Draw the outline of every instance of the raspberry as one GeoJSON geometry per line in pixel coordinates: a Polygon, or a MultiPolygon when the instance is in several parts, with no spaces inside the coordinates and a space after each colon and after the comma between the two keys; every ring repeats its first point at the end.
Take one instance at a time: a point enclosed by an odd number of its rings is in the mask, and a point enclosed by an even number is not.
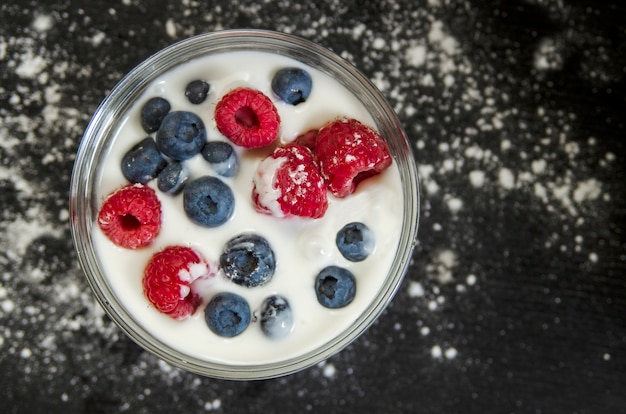
{"type": "Polygon", "coordinates": [[[101,208],[98,215],[98,225],[106,236],[116,245],[130,249],[136,249],[150,244],[160,231],[161,223],[161,204],[152,188],[139,184],[131,184],[117,190],[108,196],[101,208]]]}
{"type": "Polygon", "coordinates": [[[163,250],[154,254],[150,260],[144,272],[143,281],[144,294],[154,307],[160,312],[167,315],[176,320],[183,320],[193,314],[202,302],[201,296],[192,291],[191,284],[199,278],[209,278],[215,274],[205,260],[195,251],[189,247],[177,246],[168,246],[163,250]]]}
{"type": "Polygon", "coordinates": [[[387,144],[378,133],[356,120],[344,118],[328,123],[319,130],[315,149],[316,159],[329,190],[333,195],[343,198],[354,192],[357,185],[365,179],[381,172],[391,164],[392,160],[387,144]]]}
{"type": "Polygon", "coordinates": [[[312,129],[298,136],[294,141],[295,144],[304,146],[308,148],[312,151],[315,152],[316,145],[317,141],[318,129],[312,129]]]}
{"type": "Polygon", "coordinates": [[[242,87],[233,90],[223,96],[216,106],[215,111],[215,118],[218,130],[235,144],[245,148],[258,148],[266,146],[273,142],[277,137],[280,124],[280,117],[272,101],[260,91],[242,87]]]}
{"type": "Polygon", "coordinates": [[[328,206],[327,193],[323,178],[318,170],[312,151],[304,146],[291,144],[284,147],[280,147],[262,161],[257,169],[253,179],[254,184],[252,197],[257,211],[263,213],[281,217],[297,216],[302,217],[318,218],[323,216],[328,206]]]}

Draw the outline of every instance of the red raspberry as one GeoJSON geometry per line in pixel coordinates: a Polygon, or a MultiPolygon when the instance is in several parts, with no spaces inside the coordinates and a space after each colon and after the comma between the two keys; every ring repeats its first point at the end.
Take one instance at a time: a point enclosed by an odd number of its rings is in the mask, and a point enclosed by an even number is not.
{"type": "Polygon", "coordinates": [[[317,141],[318,129],[314,129],[298,136],[293,142],[298,145],[302,145],[308,148],[312,151],[315,152],[316,145],[317,141]]]}
{"type": "Polygon", "coordinates": [[[297,216],[301,217],[318,218],[323,216],[328,206],[327,191],[322,177],[315,162],[313,154],[310,149],[301,145],[292,144],[275,149],[273,153],[264,159],[259,165],[253,179],[254,185],[252,195],[256,210],[262,213],[282,217],[297,216]]]}
{"type": "Polygon", "coordinates": [[[143,281],[144,294],[156,309],[176,320],[181,320],[185,319],[194,313],[202,302],[201,296],[192,291],[191,284],[199,278],[209,278],[215,274],[207,263],[199,254],[189,247],[177,246],[168,246],[163,250],[154,254],[150,260],[144,272],[143,281]]]}
{"type": "Polygon", "coordinates": [[[105,200],[98,214],[98,225],[106,236],[116,245],[130,249],[136,249],[150,244],[160,231],[161,223],[161,204],[154,190],[141,184],[131,184],[117,190],[108,196],[105,200]]]}
{"type": "Polygon", "coordinates": [[[331,193],[337,197],[345,197],[354,192],[357,185],[365,179],[381,172],[393,162],[387,144],[378,133],[356,120],[344,118],[328,123],[319,130],[315,149],[316,157],[321,172],[331,193]]]}
{"type": "Polygon", "coordinates": [[[215,111],[215,118],[218,130],[235,144],[245,148],[258,148],[266,146],[273,142],[277,137],[280,124],[280,117],[272,101],[260,91],[242,87],[233,90],[223,96],[216,106],[215,111]]]}

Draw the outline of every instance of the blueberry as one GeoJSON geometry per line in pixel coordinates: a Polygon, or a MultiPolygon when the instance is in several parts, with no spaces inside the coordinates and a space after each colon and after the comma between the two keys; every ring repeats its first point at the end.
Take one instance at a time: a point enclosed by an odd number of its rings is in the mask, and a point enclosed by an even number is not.
{"type": "Polygon", "coordinates": [[[264,238],[255,234],[244,233],[232,239],[226,244],[220,258],[220,265],[227,277],[237,284],[249,287],[254,287],[266,284],[272,277],[275,271],[276,265],[275,255],[268,241],[264,238]]]}
{"type": "Polygon", "coordinates": [[[305,101],[308,97],[312,88],[312,80],[308,72],[299,68],[285,68],[278,71],[273,77],[271,85],[273,92],[281,99],[288,104],[297,105],[305,101]]]}
{"type": "Polygon", "coordinates": [[[336,240],[336,245],[343,256],[349,261],[356,262],[364,260],[371,254],[374,249],[375,245],[374,237],[370,229],[364,224],[360,222],[353,222],[346,225],[337,233],[336,240]]]}
{"type": "Polygon", "coordinates": [[[186,184],[183,190],[183,207],[188,217],[195,223],[204,227],[217,227],[229,220],[233,213],[235,200],[234,195],[229,186],[216,177],[208,176],[203,176],[192,181],[186,184]]]}
{"type": "Polygon", "coordinates": [[[182,163],[175,161],[166,166],[158,175],[157,180],[157,185],[160,191],[170,194],[178,194],[182,189],[188,177],[187,172],[183,166],[182,163]]]}
{"type": "Polygon", "coordinates": [[[235,175],[238,169],[238,158],[233,146],[226,142],[222,141],[208,141],[201,150],[202,157],[211,164],[215,172],[220,175],[226,177],[231,177],[235,175]]]}
{"type": "Polygon", "coordinates": [[[294,326],[293,312],[286,298],[279,295],[274,295],[267,298],[263,303],[261,309],[261,327],[264,334],[273,339],[279,339],[285,337],[293,330],[294,326]]]}
{"type": "Polygon", "coordinates": [[[169,112],[171,108],[170,104],[166,99],[159,97],[153,97],[145,103],[141,110],[140,118],[143,129],[149,134],[158,130],[164,118],[169,112]]]}
{"type": "Polygon", "coordinates": [[[248,327],[251,317],[250,308],[248,302],[242,297],[236,294],[228,292],[223,292],[215,295],[210,301],[205,309],[205,320],[210,329],[216,334],[223,337],[233,337],[240,334],[248,327]]]}
{"type": "Polygon", "coordinates": [[[344,307],[351,303],[355,296],[356,292],[356,282],[352,273],[347,269],[336,266],[328,266],[321,271],[316,278],[315,287],[318,302],[325,307],[334,309],[344,307]]]}
{"type": "Polygon", "coordinates": [[[200,152],[206,141],[207,137],[206,129],[202,120],[195,113],[184,111],[174,111],[167,114],[163,120],[159,129],[156,135],[156,140],[157,146],[162,153],[175,160],[185,160],[194,156],[200,152]]]}
{"type": "Polygon", "coordinates": [[[202,80],[194,80],[186,86],[185,94],[190,103],[195,104],[200,104],[206,100],[208,94],[210,89],[210,85],[206,82],[202,80]]]}
{"type": "Polygon", "coordinates": [[[147,137],[135,145],[123,156],[121,164],[121,169],[124,176],[129,182],[144,184],[156,177],[159,173],[162,170],[167,166],[167,162],[158,149],[154,141],[151,137],[147,137]]]}

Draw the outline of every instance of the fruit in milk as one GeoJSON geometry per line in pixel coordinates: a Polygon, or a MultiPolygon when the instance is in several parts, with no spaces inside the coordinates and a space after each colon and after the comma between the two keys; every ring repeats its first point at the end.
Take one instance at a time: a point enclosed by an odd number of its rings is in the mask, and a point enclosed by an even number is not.
{"type": "MultiPolygon", "coordinates": [[[[112,175],[124,180],[101,179],[110,190],[103,193],[97,224],[105,239],[97,241],[103,259],[108,252],[119,251],[134,271],[108,268],[120,297],[137,299],[142,296],[145,304],[137,316],[164,340],[183,350],[184,345],[164,332],[170,329],[195,337],[192,352],[206,358],[229,359],[227,345],[215,350],[214,344],[242,337],[242,342],[266,338],[276,351],[263,351],[258,359],[280,359],[284,352],[275,344],[286,343],[293,355],[315,345],[305,343],[312,338],[321,342],[318,327],[334,319],[332,312],[347,310],[337,328],[329,329],[329,337],[350,323],[363,309],[385,276],[399,232],[399,218],[384,218],[388,226],[375,222],[401,197],[396,170],[386,142],[368,123],[373,122],[354,97],[345,98],[353,105],[324,114],[323,110],[309,114],[311,105],[320,106],[322,93],[348,94],[340,85],[317,71],[286,58],[255,52],[241,55],[263,63],[256,80],[250,81],[250,71],[240,80],[227,75],[212,75],[212,67],[237,56],[211,57],[213,62],[191,62],[155,84],[180,85],[165,92],[156,87],[131,109],[104,167],[103,178],[112,175]],[[385,258],[367,274],[368,260],[381,260],[380,255],[385,258]],[[382,251],[378,243],[391,243],[391,253],[382,251]],[[332,240],[332,245],[317,246],[322,239],[332,240]],[[203,79],[189,77],[203,73],[203,79]],[[206,337],[206,345],[196,343],[206,337]],[[357,220],[348,219],[353,211],[357,220]]],[[[255,355],[243,359],[256,362],[255,355]]]]}

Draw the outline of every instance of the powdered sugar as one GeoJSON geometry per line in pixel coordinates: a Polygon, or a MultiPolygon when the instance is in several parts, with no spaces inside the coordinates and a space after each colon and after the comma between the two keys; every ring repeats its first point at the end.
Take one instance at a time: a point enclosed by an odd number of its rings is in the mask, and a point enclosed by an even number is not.
{"type": "MultiPolygon", "coordinates": [[[[466,256],[471,255],[471,245],[478,242],[471,234],[452,233],[444,245],[429,246],[425,240],[434,240],[426,234],[432,213],[432,232],[454,231],[456,220],[471,221],[474,208],[469,200],[501,204],[510,197],[529,200],[536,214],[543,214],[553,223],[560,223],[564,228],[580,226],[593,219],[593,213],[612,199],[600,176],[607,177],[606,173],[590,166],[589,155],[593,153],[594,139],[582,139],[573,125],[578,123],[577,114],[541,105],[528,117],[506,88],[499,89],[496,82],[486,82],[481,73],[493,70],[464,54],[462,49],[463,41],[451,34],[454,28],[437,19],[430,19],[421,37],[408,41],[403,58],[408,69],[422,87],[413,100],[403,99],[402,93],[393,96],[398,99],[397,110],[412,119],[421,119],[418,123],[409,122],[409,134],[414,136],[416,153],[425,201],[422,227],[422,247],[428,258],[420,260],[417,274],[408,283],[406,292],[423,310],[418,319],[419,323],[442,323],[436,314],[446,309],[447,300],[479,290],[482,274],[472,271],[482,263],[473,263],[466,256]],[[440,111],[444,114],[439,122],[428,114],[440,111]],[[451,283],[456,288],[451,292],[445,287],[451,283]],[[418,277],[427,278],[427,283],[420,282],[418,277]],[[455,123],[453,119],[471,121],[455,123]],[[446,210],[451,223],[446,223],[446,214],[446,210]],[[460,269],[472,269],[470,274],[460,269]],[[440,105],[430,111],[431,105],[440,105]]],[[[540,75],[561,70],[567,57],[567,47],[560,36],[543,38],[539,41],[531,63],[540,75]]],[[[436,342],[431,349],[431,356],[441,360],[445,353],[443,346],[436,342]]],[[[611,155],[596,161],[600,168],[610,169],[611,155]]],[[[430,328],[424,325],[419,331],[435,341],[430,328]]],[[[586,259],[588,263],[598,263],[598,256],[592,251],[586,259]]],[[[551,249],[555,242],[545,239],[545,249],[551,249]]],[[[458,353],[452,346],[448,354],[452,360],[458,353]]],[[[584,249],[579,244],[577,250],[584,255],[584,249]]],[[[458,338],[449,341],[459,344],[458,338]]]]}

